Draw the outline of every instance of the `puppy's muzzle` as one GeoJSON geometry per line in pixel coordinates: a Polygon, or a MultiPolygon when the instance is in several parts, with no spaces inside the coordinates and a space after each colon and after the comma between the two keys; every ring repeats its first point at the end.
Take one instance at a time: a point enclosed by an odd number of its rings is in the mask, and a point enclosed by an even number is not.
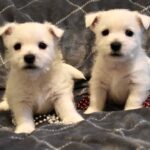
{"type": "Polygon", "coordinates": [[[24,59],[25,63],[30,64],[28,65],[32,65],[35,61],[35,55],[31,54],[28,54],[24,56],[24,59]]]}
{"type": "Polygon", "coordinates": [[[111,55],[114,56],[121,56],[121,51],[120,53],[122,45],[120,42],[116,41],[114,43],[113,41],[110,45],[112,51],[111,55]]]}

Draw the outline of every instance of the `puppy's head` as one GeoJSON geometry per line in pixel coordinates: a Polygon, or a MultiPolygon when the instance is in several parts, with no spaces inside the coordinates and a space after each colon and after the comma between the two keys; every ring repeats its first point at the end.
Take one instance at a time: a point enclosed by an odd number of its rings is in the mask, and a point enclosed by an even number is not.
{"type": "Polygon", "coordinates": [[[14,23],[10,23],[0,28],[0,34],[2,37],[5,46],[7,50],[7,59],[12,67],[18,69],[34,71],[37,70],[42,70],[48,68],[55,58],[55,48],[57,40],[58,39],[63,35],[63,30],[62,30],[55,26],[49,23],[43,23],[45,24],[39,23],[24,23],[20,24],[14,23]]]}
{"type": "Polygon", "coordinates": [[[133,57],[141,47],[141,38],[142,38],[141,34],[143,30],[144,29],[148,29],[150,25],[150,17],[138,13],[138,12],[126,10],[124,9],[115,9],[113,10],[105,11],[93,13],[90,13],[85,16],[85,21],[86,27],[88,27],[95,33],[96,37],[96,43],[95,41],[96,48],[101,54],[108,57],[115,58],[115,59],[120,58],[132,56],[133,57]]]}

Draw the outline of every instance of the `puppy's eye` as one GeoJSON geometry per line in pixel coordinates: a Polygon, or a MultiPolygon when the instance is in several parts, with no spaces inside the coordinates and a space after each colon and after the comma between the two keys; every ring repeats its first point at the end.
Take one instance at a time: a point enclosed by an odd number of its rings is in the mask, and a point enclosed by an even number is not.
{"type": "Polygon", "coordinates": [[[16,43],[14,46],[14,48],[16,51],[21,49],[21,43],[16,43]]]}
{"type": "Polygon", "coordinates": [[[39,42],[38,47],[41,49],[46,49],[47,48],[47,44],[46,44],[43,42],[39,42]]]}
{"type": "Polygon", "coordinates": [[[106,29],[101,32],[103,36],[107,36],[109,34],[109,30],[107,29],[106,29]]]}
{"type": "Polygon", "coordinates": [[[132,37],[134,35],[133,31],[132,31],[128,29],[125,31],[126,36],[132,37]]]}

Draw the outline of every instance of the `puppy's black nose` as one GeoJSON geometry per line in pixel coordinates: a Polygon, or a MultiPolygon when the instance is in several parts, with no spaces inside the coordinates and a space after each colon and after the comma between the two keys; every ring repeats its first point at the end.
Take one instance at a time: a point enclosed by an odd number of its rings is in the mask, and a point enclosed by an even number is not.
{"type": "Polygon", "coordinates": [[[112,42],[111,44],[111,48],[113,52],[118,52],[121,48],[122,44],[121,46],[121,43],[116,41],[117,42],[112,42]]]}
{"type": "Polygon", "coordinates": [[[35,60],[35,55],[31,54],[28,54],[24,56],[24,61],[29,64],[33,64],[35,60]]]}

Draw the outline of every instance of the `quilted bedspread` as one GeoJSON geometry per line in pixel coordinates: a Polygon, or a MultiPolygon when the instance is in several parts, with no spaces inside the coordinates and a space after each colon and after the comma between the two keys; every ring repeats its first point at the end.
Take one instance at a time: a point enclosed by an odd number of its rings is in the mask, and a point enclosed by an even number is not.
{"type": "MultiPolygon", "coordinates": [[[[31,135],[23,134],[15,134],[13,131],[15,127],[12,120],[12,116],[10,112],[0,112],[0,150],[146,150],[150,149],[150,108],[145,108],[128,111],[123,111],[122,106],[117,106],[113,105],[106,107],[106,111],[89,115],[84,115],[82,110],[79,110],[85,119],[86,120],[77,124],[65,125],[62,124],[56,116],[57,121],[44,122],[40,118],[44,116],[38,116],[39,121],[36,125],[36,129],[31,135]]],[[[92,11],[105,10],[116,8],[127,8],[133,10],[137,10],[145,14],[150,15],[150,0],[75,0],[0,0],[0,25],[2,25],[6,22],[12,22],[14,21],[19,22],[34,21],[38,22],[49,21],[66,30],[60,42],[60,43],[65,61],[79,69],[85,74],[87,81],[77,81],[74,90],[76,104],[79,104],[83,97],[88,94],[88,80],[90,79],[90,75],[93,59],[93,54],[91,50],[94,42],[94,34],[86,28],[85,30],[84,17],[85,14],[92,11]]],[[[5,82],[7,79],[7,74],[6,63],[4,57],[4,49],[1,39],[0,42],[0,97],[2,97],[5,89],[5,82]]],[[[148,56],[150,53],[150,30],[146,34],[143,46],[146,48],[148,56]]],[[[51,114],[45,114],[45,118],[51,117],[51,114]]],[[[35,122],[37,118],[35,115],[35,122]]]]}

